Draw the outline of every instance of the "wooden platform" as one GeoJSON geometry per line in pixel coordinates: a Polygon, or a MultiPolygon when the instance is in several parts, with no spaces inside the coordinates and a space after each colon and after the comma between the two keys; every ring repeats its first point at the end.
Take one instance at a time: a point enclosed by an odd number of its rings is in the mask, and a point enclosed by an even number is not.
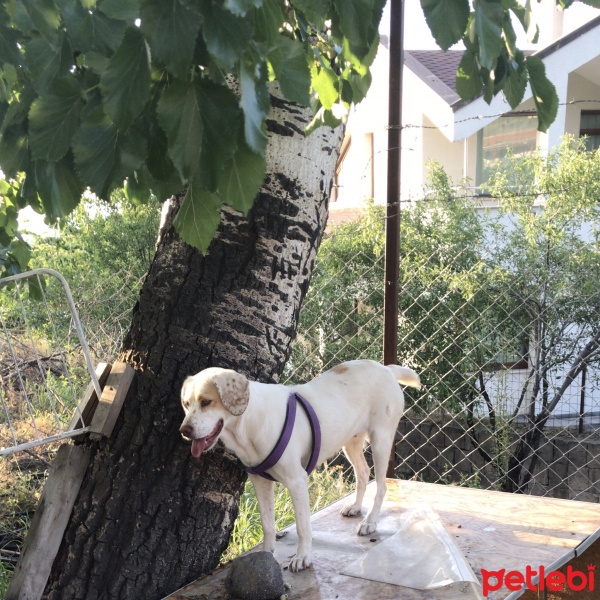
{"type": "MultiPolygon", "coordinates": [[[[342,570],[365,554],[371,548],[387,540],[397,532],[398,517],[405,511],[426,502],[436,511],[477,577],[481,577],[481,570],[494,571],[503,569],[524,572],[527,565],[535,569],[541,565],[555,569],[573,558],[575,548],[585,549],[600,529],[600,505],[566,500],[553,499],[399,480],[388,480],[388,492],[384,505],[378,530],[374,535],[360,538],[354,534],[359,518],[342,518],[338,512],[345,501],[340,501],[313,515],[313,568],[294,575],[284,569],[284,581],[292,586],[288,593],[289,600],[436,600],[443,595],[342,575],[342,570]]],[[[197,581],[169,596],[167,600],[192,600],[198,598],[218,600],[227,598],[223,584],[227,569],[227,565],[216,572],[197,581]]],[[[275,557],[284,567],[293,553],[298,539],[293,525],[284,530],[285,535],[277,542],[275,557]]],[[[488,593],[489,600],[512,600],[521,594],[504,588],[488,593]]],[[[369,484],[365,506],[369,506],[370,498],[374,492],[374,484],[369,484]]]]}

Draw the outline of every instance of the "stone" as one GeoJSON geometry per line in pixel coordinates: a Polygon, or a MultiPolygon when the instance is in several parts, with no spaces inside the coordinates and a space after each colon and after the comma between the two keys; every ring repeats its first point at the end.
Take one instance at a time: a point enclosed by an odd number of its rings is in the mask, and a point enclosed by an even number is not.
{"type": "Polygon", "coordinates": [[[270,552],[260,551],[244,555],[234,559],[229,569],[225,583],[226,589],[232,598],[243,600],[270,600],[279,599],[285,592],[282,571],[279,564],[270,552]]]}

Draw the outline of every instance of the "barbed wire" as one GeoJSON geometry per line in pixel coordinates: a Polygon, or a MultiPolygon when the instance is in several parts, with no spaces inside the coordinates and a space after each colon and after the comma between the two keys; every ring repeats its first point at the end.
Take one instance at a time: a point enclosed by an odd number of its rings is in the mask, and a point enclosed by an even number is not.
{"type": "MultiPolygon", "coordinates": [[[[517,111],[511,110],[490,115],[475,115],[441,125],[403,124],[401,125],[389,125],[385,126],[384,130],[395,129],[440,129],[475,120],[492,119],[496,119],[502,117],[519,116],[523,115],[530,116],[536,116],[536,112],[531,109],[517,111]]],[[[584,103],[596,104],[600,103],[600,99],[581,99],[563,102],[559,102],[557,106],[567,106],[584,103]]]]}

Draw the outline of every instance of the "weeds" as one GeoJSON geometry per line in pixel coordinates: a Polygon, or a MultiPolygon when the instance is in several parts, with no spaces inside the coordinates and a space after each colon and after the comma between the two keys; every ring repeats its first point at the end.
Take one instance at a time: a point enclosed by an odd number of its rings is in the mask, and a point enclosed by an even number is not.
{"type": "MultiPolygon", "coordinates": [[[[248,481],[240,501],[238,518],[234,527],[229,545],[222,558],[222,562],[226,562],[256,545],[262,540],[262,529],[257,501],[252,484],[248,481]]],[[[353,488],[352,481],[345,476],[342,466],[329,466],[326,462],[323,467],[314,473],[308,480],[309,497],[312,514],[351,492],[353,488]]],[[[275,499],[276,529],[281,529],[293,523],[295,519],[291,498],[288,491],[280,484],[275,485],[275,499]]]]}

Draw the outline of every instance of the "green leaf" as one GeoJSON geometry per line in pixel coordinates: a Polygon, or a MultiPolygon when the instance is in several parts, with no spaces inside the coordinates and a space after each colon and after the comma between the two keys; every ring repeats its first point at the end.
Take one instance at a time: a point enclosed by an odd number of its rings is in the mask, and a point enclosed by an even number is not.
{"type": "Polygon", "coordinates": [[[525,62],[523,53],[517,49],[514,61],[510,62],[506,80],[503,86],[503,90],[507,100],[513,110],[522,102],[527,85],[527,72],[525,66],[525,62]]]}
{"type": "MultiPolygon", "coordinates": [[[[39,301],[43,300],[44,296],[44,292],[47,286],[46,279],[43,275],[39,275],[36,277],[30,277],[27,279],[28,285],[28,292],[29,296],[32,300],[39,301]]],[[[25,269],[27,265],[25,265],[22,269],[25,269]]]]}
{"type": "Polygon", "coordinates": [[[545,71],[545,67],[541,59],[535,56],[529,56],[526,60],[526,66],[529,77],[529,81],[535,103],[538,120],[538,130],[545,133],[556,117],[559,100],[554,85],[547,79],[545,71]]]}
{"type": "Polygon", "coordinates": [[[14,258],[18,263],[22,271],[26,269],[32,254],[31,247],[25,241],[20,239],[16,239],[11,242],[9,249],[10,252],[14,258]]]}
{"type": "Polygon", "coordinates": [[[248,47],[252,37],[252,21],[248,18],[242,18],[233,14],[216,4],[205,2],[203,6],[204,23],[202,29],[202,34],[208,51],[214,58],[218,65],[225,69],[231,69],[248,47]]]}
{"type": "Polygon", "coordinates": [[[143,170],[133,172],[129,177],[128,177],[124,187],[124,193],[127,200],[134,205],[140,205],[147,204],[150,199],[150,188],[148,178],[148,173],[143,170]]]}
{"type": "Polygon", "coordinates": [[[499,2],[491,0],[477,0],[475,7],[475,15],[474,26],[479,44],[479,61],[482,67],[492,70],[494,66],[494,61],[500,54],[504,47],[504,41],[502,37],[502,28],[504,20],[504,11],[502,6],[499,2]]]}
{"type": "Polygon", "coordinates": [[[318,31],[322,30],[331,4],[331,0],[296,0],[294,3],[294,7],[302,11],[313,27],[318,31]]]}
{"type": "Polygon", "coordinates": [[[369,34],[369,30],[372,18],[373,4],[370,0],[333,0],[334,6],[339,17],[339,26],[342,32],[349,42],[352,47],[363,50],[362,55],[366,54],[370,45],[369,34]]]}
{"type": "Polygon", "coordinates": [[[482,90],[482,85],[476,51],[475,47],[468,47],[463,54],[459,66],[456,77],[456,88],[457,92],[463,100],[468,100],[478,95],[482,90]]]}
{"type": "Polygon", "coordinates": [[[52,221],[67,215],[77,206],[85,189],[74,170],[71,157],[67,156],[57,163],[41,161],[35,162],[35,176],[38,192],[42,202],[46,216],[52,221]]]}
{"type": "Polygon", "coordinates": [[[53,0],[17,0],[14,10],[13,19],[15,26],[27,35],[34,35],[36,32],[48,39],[53,40],[57,37],[57,33],[60,23],[60,14],[53,0]]]}
{"type": "Polygon", "coordinates": [[[314,67],[312,71],[313,75],[312,80],[312,87],[317,94],[321,104],[326,110],[330,110],[334,103],[338,102],[339,94],[339,88],[338,90],[339,81],[338,77],[332,69],[320,67],[314,67]]]}
{"type": "Polygon", "coordinates": [[[101,87],[104,97],[104,110],[118,127],[128,126],[139,115],[148,99],[150,92],[150,58],[148,48],[141,31],[135,27],[129,27],[126,32],[122,43],[110,60],[106,69],[101,77],[101,87]]]}
{"type": "Polygon", "coordinates": [[[279,50],[275,52],[276,60],[271,62],[282,92],[285,98],[304,106],[308,106],[310,99],[309,88],[310,90],[311,76],[307,59],[306,48],[302,43],[280,35],[277,41],[279,50]]]}
{"type": "Polygon", "coordinates": [[[369,71],[369,68],[373,62],[377,53],[379,45],[379,36],[376,32],[373,41],[370,47],[365,54],[361,53],[357,54],[354,48],[350,46],[348,38],[344,38],[342,43],[343,49],[343,59],[351,63],[352,68],[358,75],[363,76],[369,71]]]}
{"type": "Polygon", "coordinates": [[[251,9],[256,8],[260,8],[263,3],[263,0],[225,0],[223,7],[233,14],[244,17],[251,9]]]}
{"type": "Polygon", "coordinates": [[[239,78],[241,97],[241,106],[244,113],[244,126],[246,143],[255,152],[263,155],[267,142],[265,119],[270,107],[270,99],[268,89],[268,78],[265,64],[255,64],[250,61],[242,61],[240,65],[239,78]]]}
{"type": "Polygon", "coordinates": [[[266,163],[265,159],[248,148],[243,142],[238,145],[237,151],[233,157],[226,162],[219,183],[219,193],[228,205],[245,213],[249,211],[260,188],[264,182],[266,169],[266,163]]]}
{"type": "Polygon", "coordinates": [[[157,107],[158,122],[168,138],[169,144],[169,155],[184,180],[191,180],[199,171],[204,128],[200,108],[200,90],[197,82],[184,82],[176,79],[162,94],[157,107]]]}
{"type": "Polygon", "coordinates": [[[15,178],[18,172],[26,171],[28,161],[28,139],[27,132],[23,124],[18,124],[7,127],[0,137],[0,167],[6,178],[15,178]]]}
{"type": "Polygon", "coordinates": [[[48,93],[34,101],[29,112],[30,149],[34,160],[42,159],[52,161],[57,161],[65,155],[70,147],[71,139],[79,124],[79,117],[81,110],[81,93],[78,83],[72,78],[57,80],[48,93]]]}
{"type": "Polygon", "coordinates": [[[72,56],[70,47],[66,36],[62,36],[58,44],[54,44],[43,38],[36,38],[28,42],[25,46],[25,61],[30,73],[31,82],[35,90],[38,94],[44,94],[52,84],[56,80],[69,74],[70,69],[72,66],[72,56]]]}
{"type": "Polygon", "coordinates": [[[223,164],[234,155],[238,146],[238,140],[243,127],[243,114],[240,108],[238,98],[228,87],[203,79],[198,85],[198,96],[199,110],[203,125],[203,140],[199,171],[194,178],[195,184],[200,184],[212,191],[216,191],[223,164]]]}
{"type": "Polygon", "coordinates": [[[125,131],[120,131],[100,109],[96,109],[80,127],[73,139],[73,147],[75,155],[75,164],[82,178],[99,197],[106,199],[110,191],[116,187],[121,187],[125,178],[131,173],[140,167],[146,158],[147,150],[145,137],[135,128],[131,128],[125,131]]]}
{"type": "Polygon", "coordinates": [[[348,80],[351,86],[353,94],[352,99],[353,103],[359,103],[365,98],[372,82],[371,72],[369,70],[362,76],[352,73],[348,80]]]}
{"type": "Polygon", "coordinates": [[[127,22],[131,24],[140,16],[139,0],[100,0],[97,5],[99,10],[107,16],[113,19],[127,22]]]}
{"type": "Polygon", "coordinates": [[[15,66],[19,66],[21,63],[21,53],[17,44],[20,41],[18,32],[14,29],[9,27],[10,19],[3,6],[0,6],[0,64],[5,63],[9,63],[15,66]]]}
{"type": "Polygon", "coordinates": [[[309,135],[318,128],[322,126],[328,126],[334,129],[343,123],[342,119],[336,118],[331,110],[326,110],[322,106],[317,112],[314,117],[305,130],[305,134],[309,135]]]}
{"type": "Polygon", "coordinates": [[[263,43],[267,45],[269,49],[273,49],[276,45],[280,35],[279,29],[285,18],[278,0],[264,0],[263,4],[253,12],[254,26],[254,40],[258,43],[263,43]]]}
{"type": "Polygon", "coordinates": [[[421,0],[421,5],[429,28],[437,44],[445,51],[460,40],[464,35],[468,22],[470,13],[469,0],[421,0]]]}
{"type": "Polygon", "coordinates": [[[220,222],[220,209],[223,203],[221,196],[194,185],[190,184],[181,207],[173,222],[175,228],[180,237],[187,243],[199,249],[204,253],[212,240],[220,222]]]}
{"type": "Polygon", "coordinates": [[[127,26],[123,21],[112,19],[98,11],[91,11],[84,8],[77,0],[67,2],[62,11],[63,23],[66,28],[73,49],[85,53],[92,51],[97,52],[105,56],[111,56],[120,44],[127,26]]]}
{"type": "Polygon", "coordinates": [[[167,68],[173,74],[183,76],[191,69],[195,46],[202,22],[202,17],[197,11],[191,10],[178,0],[153,0],[144,4],[142,15],[142,29],[151,41],[152,52],[167,68]]]}

